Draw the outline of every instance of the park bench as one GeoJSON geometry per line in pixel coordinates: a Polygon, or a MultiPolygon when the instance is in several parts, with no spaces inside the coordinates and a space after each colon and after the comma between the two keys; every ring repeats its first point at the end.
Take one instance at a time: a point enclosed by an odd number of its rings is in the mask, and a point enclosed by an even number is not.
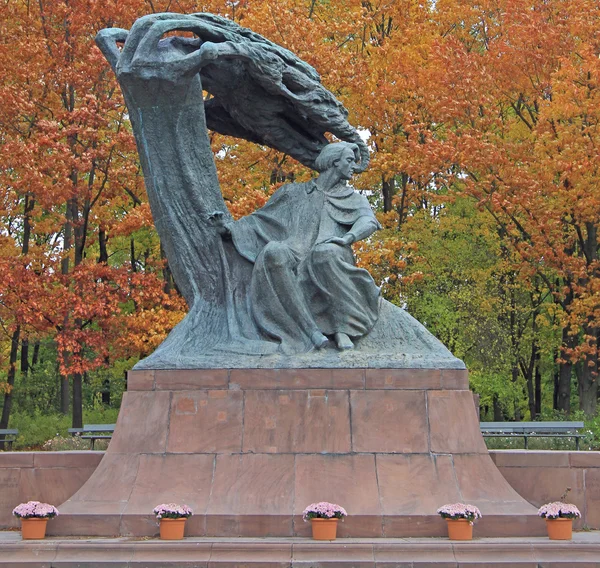
{"type": "Polygon", "coordinates": [[[83,428],[69,428],[68,431],[73,435],[77,435],[84,439],[90,439],[90,449],[93,450],[94,448],[95,441],[99,439],[111,439],[115,428],[115,424],[84,424],[83,428]]]}
{"type": "Polygon", "coordinates": [[[483,437],[524,437],[524,448],[528,450],[528,437],[576,438],[576,449],[580,450],[580,439],[582,435],[578,431],[584,428],[584,422],[564,422],[558,421],[556,422],[480,422],[480,429],[483,437]]]}
{"type": "Polygon", "coordinates": [[[12,450],[12,445],[18,434],[18,429],[0,429],[0,446],[2,443],[6,449],[7,447],[9,451],[12,450]]]}

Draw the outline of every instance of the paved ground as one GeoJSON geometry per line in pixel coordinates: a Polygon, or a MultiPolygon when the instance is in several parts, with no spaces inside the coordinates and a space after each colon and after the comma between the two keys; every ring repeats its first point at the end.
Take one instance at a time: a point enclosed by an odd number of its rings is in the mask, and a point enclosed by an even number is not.
{"type": "Polygon", "coordinates": [[[551,541],[546,538],[478,538],[468,542],[460,542],[437,538],[377,539],[339,539],[333,542],[318,542],[304,538],[186,538],[182,541],[163,541],[153,538],[116,538],[50,537],[42,541],[23,541],[19,531],[0,531],[0,566],[17,568],[25,566],[40,568],[144,567],[227,568],[257,567],[264,568],[421,568],[428,566],[441,568],[482,567],[541,568],[600,568],[600,531],[576,532],[572,541],[551,541]]]}
{"type": "MultiPolygon", "coordinates": [[[[299,537],[282,538],[278,537],[253,538],[247,537],[186,537],[183,542],[206,543],[264,543],[275,544],[279,543],[296,544],[316,543],[312,539],[299,537]]],[[[400,543],[423,544],[447,544],[452,542],[445,538],[338,538],[334,543],[353,544],[391,544],[400,543]]],[[[149,542],[164,542],[157,538],[143,537],[139,538],[129,537],[116,537],[112,538],[100,537],[62,537],[46,537],[43,542],[56,543],[80,542],[93,543],[126,543],[149,542]]],[[[546,537],[484,537],[473,539],[472,543],[506,544],[529,544],[554,543],[546,537]]],[[[572,541],[562,541],[562,544],[574,543],[579,544],[596,544],[600,547],[600,531],[574,531],[572,541]]],[[[22,542],[20,530],[0,530],[0,544],[22,542]]],[[[28,541],[39,543],[43,541],[28,541]]]]}

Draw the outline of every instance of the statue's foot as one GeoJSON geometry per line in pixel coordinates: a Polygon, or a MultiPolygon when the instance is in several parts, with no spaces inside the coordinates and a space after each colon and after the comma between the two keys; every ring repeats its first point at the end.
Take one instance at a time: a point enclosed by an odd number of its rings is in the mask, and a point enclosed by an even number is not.
{"type": "Polygon", "coordinates": [[[328,343],[328,338],[319,331],[315,331],[311,336],[311,340],[314,346],[318,349],[324,348],[328,343]]]}
{"type": "Polygon", "coordinates": [[[354,349],[354,345],[350,338],[347,334],[343,333],[335,333],[335,340],[338,350],[349,350],[354,349]]]}

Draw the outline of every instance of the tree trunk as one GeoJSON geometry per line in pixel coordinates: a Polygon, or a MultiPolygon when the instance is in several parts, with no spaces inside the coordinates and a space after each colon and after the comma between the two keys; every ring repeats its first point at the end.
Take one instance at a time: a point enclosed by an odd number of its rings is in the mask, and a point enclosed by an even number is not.
{"type": "MultiPolygon", "coordinates": [[[[85,199],[82,211],[80,211],[78,200],[74,198],[69,202],[72,209],[72,217],[76,222],[74,228],[74,268],[77,268],[83,261],[85,257],[85,248],[87,236],[87,232],[90,210],[91,209],[89,199],[85,199]]],[[[72,428],[79,428],[83,427],[82,416],[83,411],[82,406],[82,377],[80,373],[73,373],[70,378],[72,385],[72,428]]],[[[80,318],[75,318],[73,324],[76,329],[81,330],[83,323],[80,318]]],[[[77,182],[77,174],[74,174],[74,186],[77,182]]]]}
{"type": "Polygon", "coordinates": [[[500,405],[499,402],[498,396],[494,394],[493,397],[493,409],[494,421],[497,422],[504,421],[504,416],[500,405]]]}
{"type": "Polygon", "coordinates": [[[570,414],[570,402],[571,380],[573,365],[571,361],[565,361],[560,364],[559,375],[559,380],[557,394],[557,410],[564,412],[568,417],[570,414]]]}
{"type": "Polygon", "coordinates": [[[107,378],[103,380],[102,385],[102,390],[101,395],[103,404],[109,406],[111,402],[110,379],[107,378]]]}
{"type": "MultiPolygon", "coordinates": [[[[63,258],[61,262],[61,273],[66,276],[69,272],[70,261],[69,252],[72,246],[73,234],[72,218],[73,210],[67,201],[66,212],[66,219],[63,231],[63,248],[65,256],[63,258]]],[[[62,414],[68,414],[70,405],[68,378],[60,375],[60,410],[62,414]]],[[[68,321],[68,315],[66,315],[63,323],[66,328],[68,321]]]]}
{"type": "Polygon", "coordinates": [[[74,428],[83,428],[82,405],[82,377],[81,373],[73,373],[71,376],[73,396],[73,403],[72,426],[74,428]]]}
{"type": "MultiPolygon", "coordinates": [[[[512,381],[515,385],[518,382],[519,372],[518,362],[514,362],[511,373],[512,377],[512,381]]],[[[520,409],[518,403],[518,399],[515,399],[513,409],[514,407],[514,417],[515,421],[521,421],[522,418],[520,409]]]]}
{"type": "MultiPolygon", "coordinates": [[[[510,328],[511,354],[511,380],[514,386],[517,384],[519,376],[519,343],[520,335],[518,330],[516,314],[516,300],[513,288],[511,286],[510,297],[510,304],[511,306],[509,322],[510,328]]],[[[514,402],[514,419],[517,421],[521,421],[520,410],[516,399],[514,402]]]]}
{"type": "Polygon", "coordinates": [[[400,230],[404,221],[406,218],[407,199],[408,183],[409,178],[408,174],[402,173],[400,174],[401,182],[401,195],[400,202],[397,207],[398,219],[398,229],[400,230]]]}
{"type": "Polygon", "coordinates": [[[395,194],[395,178],[393,177],[389,178],[389,179],[382,175],[382,185],[383,205],[383,209],[385,213],[389,212],[393,210],[393,198],[395,194]]]}
{"type": "Polygon", "coordinates": [[[569,356],[566,350],[574,348],[577,342],[577,338],[569,333],[568,328],[563,328],[562,333],[562,344],[561,355],[562,361],[559,368],[559,376],[557,398],[557,409],[564,412],[568,417],[570,414],[570,408],[571,380],[573,369],[573,363],[569,360],[569,356]]]}
{"type": "Polygon", "coordinates": [[[560,367],[556,362],[559,357],[559,350],[557,349],[554,355],[553,378],[553,410],[558,410],[559,389],[559,385],[560,367]]]}
{"type": "Polygon", "coordinates": [[[34,345],[34,347],[32,359],[30,367],[33,368],[36,366],[39,360],[40,342],[36,341],[34,345]]]}
{"type": "Polygon", "coordinates": [[[67,376],[60,375],[60,410],[62,414],[66,415],[69,413],[70,405],[69,379],[67,376]]]}
{"type": "Polygon", "coordinates": [[[98,237],[99,241],[99,252],[98,263],[108,263],[108,254],[107,247],[108,237],[104,229],[99,229],[98,237]]]}
{"type": "Polygon", "coordinates": [[[21,345],[21,358],[20,363],[22,378],[26,379],[30,367],[29,364],[29,342],[27,338],[23,338],[21,345]]]}
{"type": "Polygon", "coordinates": [[[133,273],[137,272],[137,265],[135,255],[135,242],[133,237],[131,237],[130,240],[130,257],[131,269],[133,273]]]}
{"type": "MultiPolygon", "coordinates": [[[[596,413],[598,393],[598,356],[596,348],[593,353],[588,354],[583,362],[581,370],[578,377],[579,397],[579,408],[584,412],[587,417],[593,417],[596,413]]],[[[586,328],[585,331],[586,334],[598,338],[598,328],[586,328]]]]}
{"type": "Polygon", "coordinates": [[[63,248],[65,255],[61,262],[61,272],[64,276],[69,273],[69,269],[70,261],[68,252],[71,248],[73,238],[72,209],[67,202],[66,213],[66,218],[63,231],[63,248]]]}
{"type": "MultiPolygon", "coordinates": [[[[583,363],[583,368],[579,378],[580,409],[584,411],[586,417],[592,417],[596,413],[598,393],[598,341],[600,334],[600,329],[593,324],[592,315],[583,327],[583,334],[588,338],[589,344],[593,351],[587,354],[583,363]]],[[[589,277],[582,278],[578,284],[589,288],[590,277],[598,278],[600,275],[596,266],[598,259],[598,249],[597,226],[592,222],[585,222],[586,237],[583,244],[589,277]]]]}
{"type": "Polygon", "coordinates": [[[536,418],[541,414],[542,402],[542,374],[540,368],[541,358],[541,354],[539,348],[536,355],[535,376],[535,414],[536,418]]]}
{"type": "MultiPolygon", "coordinates": [[[[11,345],[9,357],[9,367],[7,375],[7,383],[9,387],[8,391],[4,395],[4,402],[2,412],[0,419],[0,429],[4,429],[8,428],[13,398],[12,388],[14,385],[16,373],[16,366],[18,353],[20,334],[20,326],[17,326],[12,335],[11,340],[11,345]]],[[[4,442],[0,442],[0,450],[4,450],[4,442]]]]}
{"type": "Polygon", "coordinates": [[[27,195],[25,196],[24,214],[23,237],[22,254],[27,255],[29,250],[29,246],[31,235],[31,214],[34,208],[35,204],[35,199],[27,195]]]}
{"type": "MultiPolygon", "coordinates": [[[[105,377],[102,382],[101,396],[102,404],[109,406],[111,401],[111,382],[109,376],[105,377]]],[[[110,359],[107,355],[104,359],[104,363],[106,368],[110,368],[110,359]]]]}
{"type": "MultiPolygon", "coordinates": [[[[21,333],[21,326],[17,325],[12,335],[9,357],[9,366],[7,376],[8,391],[4,394],[4,402],[0,419],[0,429],[4,429],[8,428],[12,406],[13,396],[12,390],[15,382],[18,352],[21,333]]],[[[23,241],[21,253],[24,256],[28,254],[31,235],[31,214],[35,205],[35,199],[26,194],[24,204],[23,229],[23,241]]],[[[28,364],[28,358],[27,341],[24,341],[21,356],[21,368],[27,374],[28,364]],[[23,357],[26,359],[24,364],[23,357]]],[[[0,445],[0,450],[4,449],[4,441],[0,445]]]]}
{"type": "Polygon", "coordinates": [[[536,403],[534,382],[535,368],[535,364],[536,362],[538,349],[535,341],[532,341],[530,357],[527,366],[522,360],[520,363],[521,371],[526,381],[528,401],[528,405],[530,414],[530,420],[535,420],[537,415],[536,410],[536,403]]]}

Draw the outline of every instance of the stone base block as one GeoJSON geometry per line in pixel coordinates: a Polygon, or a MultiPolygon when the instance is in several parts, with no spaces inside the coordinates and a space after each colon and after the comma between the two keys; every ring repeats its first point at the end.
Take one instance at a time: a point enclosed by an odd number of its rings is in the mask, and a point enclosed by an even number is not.
{"type": "Polygon", "coordinates": [[[159,532],[151,511],[159,503],[173,502],[189,504],[196,513],[187,524],[188,536],[307,537],[309,528],[301,519],[303,509],[314,501],[331,501],[345,506],[350,516],[340,527],[340,537],[370,537],[444,536],[446,528],[435,509],[446,503],[461,501],[477,505],[485,516],[479,528],[481,536],[543,535],[545,529],[534,508],[509,486],[490,458],[481,435],[471,392],[465,389],[467,377],[464,371],[416,370],[414,375],[404,370],[333,370],[297,371],[297,376],[286,370],[247,371],[254,380],[243,381],[237,372],[194,371],[147,371],[130,373],[130,384],[137,381],[137,389],[125,393],[115,433],[104,458],[87,483],[60,508],[61,514],[49,528],[51,535],[152,536],[159,532]]]}

